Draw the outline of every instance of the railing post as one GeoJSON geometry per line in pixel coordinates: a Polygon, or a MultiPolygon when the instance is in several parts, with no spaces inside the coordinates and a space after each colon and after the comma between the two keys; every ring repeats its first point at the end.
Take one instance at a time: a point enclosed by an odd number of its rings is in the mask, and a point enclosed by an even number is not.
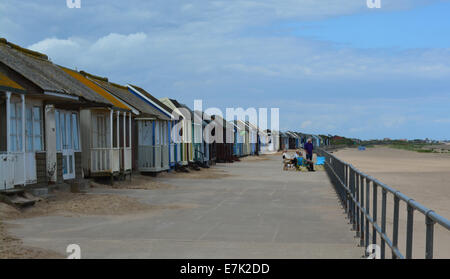
{"type": "Polygon", "coordinates": [[[345,194],[345,212],[347,212],[347,217],[350,221],[350,201],[349,197],[350,195],[348,191],[348,175],[349,169],[348,165],[344,165],[344,172],[345,194]]]}
{"type": "Polygon", "coordinates": [[[410,200],[407,205],[407,230],[406,249],[406,257],[407,259],[411,259],[412,258],[413,240],[413,225],[414,209],[410,204],[410,200]]]}
{"type": "Polygon", "coordinates": [[[366,178],[366,194],[365,192],[366,198],[366,202],[365,204],[366,208],[365,213],[366,217],[365,222],[365,245],[366,249],[369,245],[369,241],[370,235],[369,227],[370,223],[367,217],[369,216],[370,212],[370,180],[366,178]]]}
{"type": "MultiPolygon", "coordinates": [[[[376,224],[377,220],[377,198],[378,186],[374,181],[373,184],[373,204],[372,208],[373,214],[373,218],[374,224],[376,224]]],[[[377,240],[377,232],[374,225],[373,224],[372,243],[372,244],[376,244],[377,240]]]]}
{"type": "Polygon", "coordinates": [[[361,225],[361,229],[360,246],[362,247],[364,246],[365,232],[365,209],[364,198],[365,200],[364,191],[364,182],[365,180],[363,176],[360,176],[360,186],[361,196],[360,200],[361,204],[361,219],[360,221],[361,225]]]}
{"type": "Polygon", "coordinates": [[[434,227],[435,221],[433,220],[429,217],[429,213],[433,211],[429,211],[426,215],[426,253],[425,255],[426,259],[433,259],[433,250],[434,232],[434,227]]]}
{"type": "Polygon", "coordinates": [[[356,227],[355,216],[356,215],[355,210],[355,203],[353,199],[355,195],[355,172],[351,167],[350,172],[349,183],[350,189],[350,193],[351,211],[351,219],[350,219],[352,226],[352,228],[355,232],[356,231],[356,227]]]}
{"type": "MultiPolygon", "coordinates": [[[[381,229],[383,234],[387,233],[386,232],[386,206],[387,200],[386,202],[387,197],[387,193],[386,189],[383,188],[382,191],[382,204],[381,229]]],[[[385,259],[385,248],[386,244],[384,239],[382,237],[381,240],[381,259],[385,259]]]]}
{"type": "MultiPolygon", "coordinates": [[[[394,194],[394,204],[393,223],[393,238],[392,242],[393,248],[398,248],[398,237],[399,217],[399,199],[396,194],[395,196],[394,194]]],[[[393,250],[392,253],[392,258],[394,259],[398,258],[397,257],[393,250]]]]}
{"type": "Polygon", "coordinates": [[[356,191],[355,190],[356,202],[356,236],[359,237],[360,237],[360,230],[361,232],[360,225],[360,209],[358,205],[360,202],[360,195],[359,197],[360,191],[359,174],[356,174],[354,179],[355,183],[355,187],[356,191]]]}

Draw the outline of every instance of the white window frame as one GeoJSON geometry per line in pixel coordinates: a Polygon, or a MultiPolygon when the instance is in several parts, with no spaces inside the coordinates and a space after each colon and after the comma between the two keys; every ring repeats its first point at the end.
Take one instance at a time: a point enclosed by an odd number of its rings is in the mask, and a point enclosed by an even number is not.
{"type": "Polygon", "coordinates": [[[80,152],[81,150],[81,146],[80,123],[80,115],[78,111],[74,111],[61,109],[56,109],[55,111],[56,141],[57,151],[61,153],[63,149],[65,149],[63,145],[63,136],[67,139],[66,131],[67,133],[67,121],[65,116],[64,118],[65,122],[64,127],[64,136],[62,132],[61,125],[61,112],[66,115],[69,114],[70,116],[70,121],[71,129],[70,133],[72,134],[71,139],[71,146],[75,153],[76,152],[80,152]],[[78,145],[78,149],[75,149],[74,143],[73,132],[73,120],[72,115],[75,114],[77,118],[77,129],[78,145]],[[58,133],[59,131],[59,135],[58,137],[58,133]]]}
{"type": "Polygon", "coordinates": [[[25,142],[26,146],[25,147],[27,152],[36,152],[43,151],[44,149],[44,145],[43,124],[43,111],[41,106],[31,105],[33,106],[26,106],[26,110],[25,114],[26,118],[25,125],[26,125],[25,132],[26,133],[25,138],[25,142]],[[29,132],[27,128],[28,122],[29,120],[27,114],[29,109],[31,109],[31,136],[27,133],[29,132]],[[35,119],[34,109],[37,109],[35,108],[39,109],[39,120],[35,119]],[[37,148],[35,145],[35,140],[38,136],[40,139],[40,147],[37,148]],[[40,135],[36,135],[35,132],[35,125],[39,125],[40,135]],[[31,151],[28,147],[28,144],[31,137],[31,151]]]}
{"type": "Polygon", "coordinates": [[[22,135],[22,103],[20,102],[11,102],[10,107],[10,122],[9,124],[11,128],[10,127],[10,132],[8,140],[10,141],[10,151],[13,152],[22,152],[23,144],[24,144],[23,139],[24,135],[22,135]],[[13,128],[12,130],[13,125],[15,129],[15,133],[13,133],[13,128]],[[14,111],[14,117],[12,114],[13,109],[14,111]],[[20,113],[18,113],[18,108],[20,111],[20,113]],[[13,139],[14,136],[14,141],[13,139]]]}

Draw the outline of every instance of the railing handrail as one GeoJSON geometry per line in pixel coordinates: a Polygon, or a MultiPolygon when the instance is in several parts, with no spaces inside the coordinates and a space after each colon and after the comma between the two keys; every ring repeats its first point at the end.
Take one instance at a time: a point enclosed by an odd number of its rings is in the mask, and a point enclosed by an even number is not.
{"type": "Polygon", "coordinates": [[[378,233],[382,241],[382,256],[384,259],[384,244],[386,244],[391,248],[394,258],[405,258],[397,247],[398,237],[399,202],[404,201],[407,205],[408,212],[407,223],[407,232],[406,257],[411,259],[412,255],[413,211],[416,210],[420,212],[425,216],[427,229],[426,232],[426,258],[433,258],[433,252],[434,224],[438,224],[450,231],[450,221],[432,210],[424,206],[413,199],[381,182],[377,179],[362,172],[351,165],[322,149],[317,149],[319,155],[324,155],[329,160],[325,160],[325,164],[338,183],[337,187],[343,187],[336,189],[340,195],[341,200],[353,226],[361,240],[361,246],[364,239],[367,247],[369,243],[369,222],[372,226],[373,230],[373,244],[376,244],[376,233],[378,233]],[[394,221],[393,240],[389,239],[386,233],[386,197],[387,193],[391,193],[394,197],[394,221]],[[377,197],[377,187],[382,189],[382,226],[381,229],[377,221],[377,205],[379,201],[377,197]],[[367,194],[364,196],[364,183],[366,190],[370,190],[370,182],[372,182],[372,195],[373,201],[367,194]],[[370,213],[369,206],[364,206],[364,198],[367,204],[372,202],[372,216],[370,213]],[[341,176],[337,172],[338,166],[332,161],[336,161],[341,164],[340,168],[341,176]],[[364,218],[367,221],[364,228],[364,218]]]}

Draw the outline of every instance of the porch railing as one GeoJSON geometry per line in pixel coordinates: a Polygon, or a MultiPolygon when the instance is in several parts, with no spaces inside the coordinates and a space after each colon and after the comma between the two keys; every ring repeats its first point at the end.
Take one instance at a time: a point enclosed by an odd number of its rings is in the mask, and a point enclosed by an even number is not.
{"type": "Polygon", "coordinates": [[[321,149],[317,151],[318,155],[326,158],[325,163],[326,170],[333,184],[352,226],[360,240],[360,245],[366,247],[372,244],[377,244],[377,235],[380,239],[380,256],[383,260],[386,256],[385,250],[387,245],[388,246],[394,259],[412,258],[413,252],[414,212],[417,211],[426,217],[424,223],[426,232],[425,241],[425,249],[424,254],[426,259],[432,259],[434,246],[434,228],[436,224],[442,227],[446,232],[450,232],[450,221],[396,190],[384,184],[376,179],[361,172],[348,163],[344,162],[331,154],[321,149]],[[403,253],[399,248],[399,237],[400,205],[402,201],[406,204],[406,232],[403,236],[406,240],[406,251],[403,253]],[[393,209],[389,208],[393,215],[392,227],[392,235],[391,239],[386,231],[387,205],[388,194],[393,197],[393,209]],[[378,206],[381,206],[381,217],[378,216],[378,206]],[[380,190],[381,192],[381,200],[377,197],[380,190]]]}
{"type": "Polygon", "coordinates": [[[91,172],[118,172],[120,169],[120,148],[91,148],[90,152],[91,154],[91,172]]]}
{"type": "Polygon", "coordinates": [[[161,159],[162,157],[161,166],[163,168],[168,168],[169,166],[169,146],[167,145],[162,145],[161,148],[161,159]]]}
{"type": "Polygon", "coordinates": [[[170,161],[171,163],[175,162],[175,144],[171,143],[173,144],[170,144],[170,161]]]}
{"type": "Polygon", "coordinates": [[[7,154],[0,154],[0,190],[7,190],[13,188],[15,184],[15,179],[14,181],[15,173],[15,169],[16,157],[15,155],[7,154]]]}
{"type": "Polygon", "coordinates": [[[127,147],[123,148],[122,146],[121,151],[121,156],[123,156],[123,160],[121,158],[120,162],[122,163],[123,162],[123,165],[121,165],[120,169],[124,171],[128,171],[131,170],[132,160],[132,151],[131,147],[127,147]]]}

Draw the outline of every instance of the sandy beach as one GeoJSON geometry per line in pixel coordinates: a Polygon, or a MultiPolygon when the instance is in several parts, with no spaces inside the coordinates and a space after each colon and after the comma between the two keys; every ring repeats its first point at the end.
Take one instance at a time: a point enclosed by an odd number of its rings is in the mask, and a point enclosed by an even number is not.
{"type": "MultiPolygon", "coordinates": [[[[433,210],[445,218],[450,219],[450,154],[428,153],[422,153],[410,151],[394,149],[385,147],[376,147],[372,148],[368,148],[364,151],[360,151],[356,149],[345,149],[334,152],[334,155],[351,164],[363,172],[376,178],[380,181],[401,192],[412,198],[423,205],[433,210]]],[[[438,257],[450,258],[450,232],[441,230],[436,225],[436,237],[435,246],[439,246],[436,251],[438,257]]],[[[415,213],[415,223],[414,240],[422,239],[425,235],[424,220],[423,214],[415,213]]],[[[423,257],[423,252],[424,246],[418,244],[415,248],[414,254],[423,257]]],[[[401,223],[400,227],[400,231],[404,230],[405,223],[401,223]]],[[[390,213],[388,208],[388,222],[391,221],[389,217],[390,213]]],[[[405,216],[402,216],[402,222],[406,220],[405,216]]],[[[401,238],[399,243],[403,245],[401,238]]],[[[401,210],[406,211],[402,206],[401,210]]]]}

